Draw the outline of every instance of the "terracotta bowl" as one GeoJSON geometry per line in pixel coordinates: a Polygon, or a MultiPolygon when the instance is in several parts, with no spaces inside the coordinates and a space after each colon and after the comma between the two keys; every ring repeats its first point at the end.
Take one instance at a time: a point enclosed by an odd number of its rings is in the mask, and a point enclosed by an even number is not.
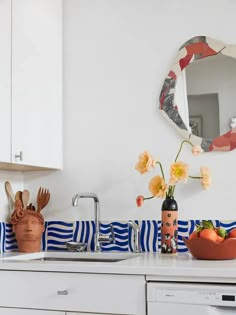
{"type": "Polygon", "coordinates": [[[220,243],[215,242],[211,240],[200,238],[194,238],[190,240],[183,238],[183,240],[193,257],[197,259],[214,260],[222,260],[235,259],[236,257],[236,238],[229,238],[220,243]]]}

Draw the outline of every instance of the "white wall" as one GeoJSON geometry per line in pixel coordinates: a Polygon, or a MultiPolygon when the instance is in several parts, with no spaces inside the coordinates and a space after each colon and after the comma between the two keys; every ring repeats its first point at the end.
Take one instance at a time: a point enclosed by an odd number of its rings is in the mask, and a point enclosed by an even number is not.
{"type": "MultiPolygon", "coordinates": [[[[173,160],[181,139],[158,112],[158,99],[163,81],[172,64],[178,49],[185,41],[196,35],[205,35],[229,43],[236,43],[235,22],[236,2],[232,0],[202,0],[194,1],[184,0],[172,1],[149,0],[64,0],[64,171],[25,174],[25,186],[35,193],[40,185],[48,187],[52,194],[51,202],[45,212],[46,219],[59,219],[63,220],[88,219],[93,217],[93,202],[83,200],[80,208],[71,208],[71,198],[75,193],[86,191],[98,193],[101,203],[101,219],[106,220],[114,219],[125,220],[132,218],[147,219],[160,219],[161,200],[157,199],[146,202],[142,208],[137,208],[135,202],[136,194],[148,194],[148,176],[141,176],[133,169],[139,154],[147,149],[163,161],[167,177],[169,164],[173,160]]],[[[203,191],[197,181],[176,188],[176,196],[179,206],[179,215],[181,219],[198,218],[236,219],[236,206],[233,201],[235,190],[235,163],[236,151],[224,153],[208,153],[193,158],[186,147],[181,158],[189,163],[195,172],[202,165],[210,165],[213,176],[213,187],[208,191],[203,191]]]]}

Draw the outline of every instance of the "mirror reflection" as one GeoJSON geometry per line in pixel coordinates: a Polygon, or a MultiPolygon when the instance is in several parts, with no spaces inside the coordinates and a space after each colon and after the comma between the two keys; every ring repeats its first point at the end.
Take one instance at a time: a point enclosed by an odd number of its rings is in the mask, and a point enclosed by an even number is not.
{"type": "Polygon", "coordinates": [[[236,106],[235,101],[236,97],[236,46],[230,45],[227,46],[221,42],[202,36],[192,38],[182,46],[178,52],[177,59],[169,73],[164,83],[160,97],[160,110],[171,123],[181,133],[184,138],[189,138],[196,144],[200,144],[205,151],[221,150],[222,151],[233,150],[236,146],[236,106]]]}
{"type": "Polygon", "coordinates": [[[222,134],[226,133],[231,127],[231,119],[236,117],[236,106],[235,102],[236,96],[236,59],[226,56],[221,53],[217,55],[202,59],[195,62],[186,67],[186,76],[187,98],[189,113],[189,119],[190,127],[192,127],[192,133],[203,138],[215,138],[222,134]]]}

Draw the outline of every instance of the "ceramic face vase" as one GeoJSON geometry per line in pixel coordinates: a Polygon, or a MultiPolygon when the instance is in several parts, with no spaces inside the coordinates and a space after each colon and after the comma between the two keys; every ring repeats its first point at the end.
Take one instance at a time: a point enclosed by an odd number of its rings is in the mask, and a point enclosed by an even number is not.
{"type": "Polygon", "coordinates": [[[44,222],[43,218],[41,214],[34,211],[28,210],[21,212],[22,216],[15,221],[17,222],[12,223],[13,225],[13,231],[15,235],[17,241],[18,247],[19,252],[32,253],[41,251],[41,243],[42,235],[44,231],[44,222]]]}

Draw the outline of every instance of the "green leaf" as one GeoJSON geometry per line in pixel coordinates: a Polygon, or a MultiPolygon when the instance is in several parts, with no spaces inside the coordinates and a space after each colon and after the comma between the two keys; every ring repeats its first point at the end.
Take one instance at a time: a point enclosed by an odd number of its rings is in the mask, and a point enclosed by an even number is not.
{"type": "Polygon", "coordinates": [[[215,228],[212,222],[213,221],[208,220],[208,221],[203,220],[202,223],[202,227],[205,229],[214,229],[215,228]]]}
{"type": "Polygon", "coordinates": [[[197,233],[201,232],[204,228],[203,229],[202,225],[200,225],[196,224],[196,231],[197,233]]]}
{"type": "Polygon", "coordinates": [[[227,236],[227,232],[224,228],[220,227],[219,229],[218,227],[216,231],[218,235],[224,238],[227,236]]]}

